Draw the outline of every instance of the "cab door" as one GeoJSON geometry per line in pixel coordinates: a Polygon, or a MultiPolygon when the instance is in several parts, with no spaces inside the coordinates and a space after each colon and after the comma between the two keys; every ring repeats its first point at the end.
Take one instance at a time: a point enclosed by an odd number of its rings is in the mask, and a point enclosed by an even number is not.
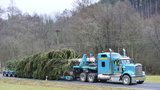
{"type": "Polygon", "coordinates": [[[107,54],[99,54],[98,57],[98,74],[110,74],[110,73],[109,65],[110,67],[109,63],[110,65],[109,57],[108,59],[107,54]]]}
{"type": "Polygon", "coordinates": [[[114,73],[115,74],[120,74],[122,72],[122,68],[120,64],[120,60],[116,59],[116,61],[115,59],[113,63],[114,71],[113,69],[114,73]]]}

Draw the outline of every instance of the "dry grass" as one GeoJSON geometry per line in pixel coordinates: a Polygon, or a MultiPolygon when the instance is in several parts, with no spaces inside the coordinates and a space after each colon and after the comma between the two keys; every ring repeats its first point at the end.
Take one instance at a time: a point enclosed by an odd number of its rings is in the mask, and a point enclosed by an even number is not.
{"type": "Polygon", "coordinates": [[[146,76],[146,82],[159,83],[160,83],[160,76],[156,75],[158,76],[154,75],[151,76],[152,75],[150,75],[148,76],[146,76]]]}
{"type": "Polygon", "coordinates": [[[119,88],[115,88],[104,86],[87,85],[84,85],[72,83],[63,82],[51,81],[34,80],[26,80],[22,79],[24,80],[20,79],[19,80],[15,79],[8,79],[4,78],[6,79],[0,79],[0,90],[127,90],[129,89],[119,88]]]}

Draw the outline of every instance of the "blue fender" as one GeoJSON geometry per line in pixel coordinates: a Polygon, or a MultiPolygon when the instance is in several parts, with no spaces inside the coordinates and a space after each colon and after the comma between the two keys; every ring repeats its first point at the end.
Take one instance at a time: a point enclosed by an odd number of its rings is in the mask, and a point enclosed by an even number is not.
{"type": "Polygon", "coordinates": [[[132,77],[134,76],[134,72],[132,71],[125,71],[126,72],[123,72],[122,76],[125,74],[131,75],[129,76],[132,77]]]}

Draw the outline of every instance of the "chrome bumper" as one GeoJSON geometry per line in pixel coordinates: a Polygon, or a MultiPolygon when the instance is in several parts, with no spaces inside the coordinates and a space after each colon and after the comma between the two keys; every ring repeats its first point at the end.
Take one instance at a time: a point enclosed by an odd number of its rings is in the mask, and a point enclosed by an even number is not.
{"type": "Polygon", "coordinates": [[[132,77],[132,83],[136,83],[140,81],[145,81],[146,77],[144,76],[136,76],[132,77]]]}

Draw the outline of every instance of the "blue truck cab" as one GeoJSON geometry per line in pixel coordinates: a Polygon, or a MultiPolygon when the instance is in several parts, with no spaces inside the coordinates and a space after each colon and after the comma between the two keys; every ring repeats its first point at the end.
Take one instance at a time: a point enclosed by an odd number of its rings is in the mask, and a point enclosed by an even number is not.
{"type": "Polygon", "coordinates": [[[119,53],[113,52],[105,52],[103,53],[99,53],[97,57],[98,61],[98,78],[101,79],[101,78],[105,79],[109,81],[116,82],[123,82],[123,84],[128,84],[126,85],[136,83],[142,84],[144,82],[145,78],[145,73],[142,69],[142,65],[138,63],[137,64],[133,63],[129,57],[120,55],[119,53]]]}
{"type": "Polygon", "coordinates": [[[79,65],[73,66],[73,71],[71,72],[71,76],[73,76],[75,78],[80,78],[80,81],[87,82],[85,81],[92,82],[101,81],[101,80],[109,82],[121,82],[126,85],[132,84],[135,83],[142,84],[145,80],[145,73],[142,69],[142,65],[139,63],[133,63],[131,59],[125,55],[125,49],[123,49],[123,55],[120,55],[120,54],[116,52],[112,52],[111,48],[110,51],[111,52],[106,52],[98,53],[95,62],[91,62],[87,61],[87,55],[85,54],[83,55],[82,60],[81,60],[79,65]]]}

